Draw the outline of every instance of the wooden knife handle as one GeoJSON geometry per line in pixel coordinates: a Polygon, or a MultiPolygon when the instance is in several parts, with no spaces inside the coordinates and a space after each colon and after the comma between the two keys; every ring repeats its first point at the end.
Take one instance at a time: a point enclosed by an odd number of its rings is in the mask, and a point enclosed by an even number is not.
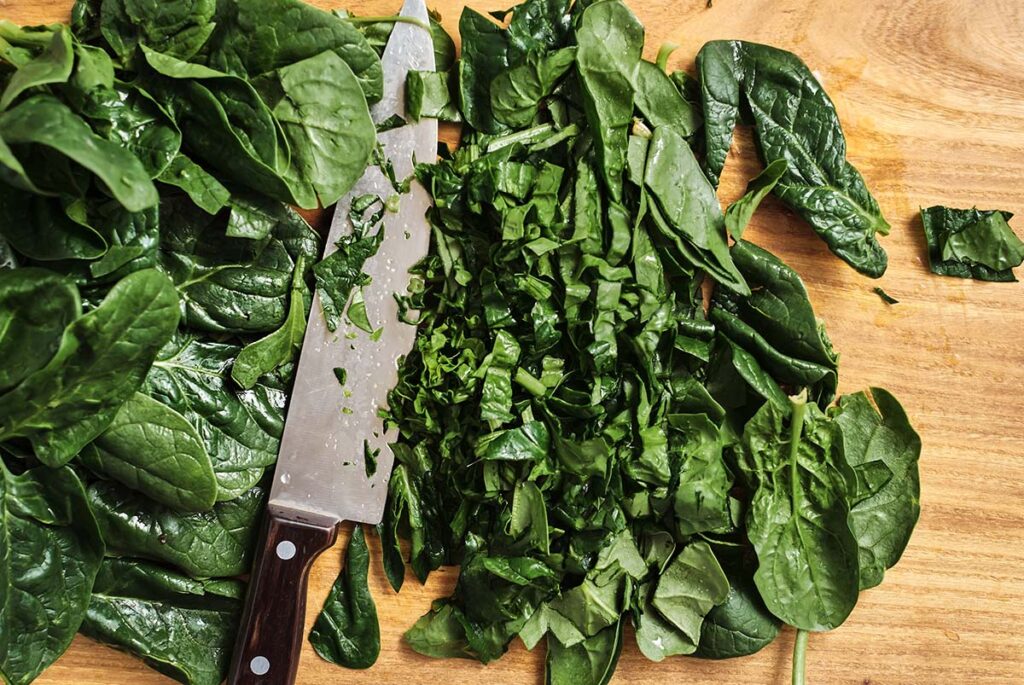
{"type": "Polygon", "coordinates": [[[298,520],[268,508],[261,540],[252,570],[227,684],[232,685],[292,685],[295,680],[303,637],[307,584],[310,567],[318,555],[333,545],[337,537],[337,525],[332,522],[313,523],[298,520]]]}

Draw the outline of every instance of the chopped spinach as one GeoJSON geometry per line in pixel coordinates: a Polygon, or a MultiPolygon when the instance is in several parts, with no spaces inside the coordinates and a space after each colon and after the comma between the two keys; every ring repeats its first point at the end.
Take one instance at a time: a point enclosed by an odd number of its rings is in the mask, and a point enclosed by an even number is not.
{"type": "Polygon", "coordinates": [[[1000,282],[1017,281],[1011,269],[1024,262],[1024,243],[1016,235],[1007,223],[1013,214],[996,210],[957,209],[936,206],[920,210],[928,251],[929,264],[932,272],[941,275],[1000,282]]]}

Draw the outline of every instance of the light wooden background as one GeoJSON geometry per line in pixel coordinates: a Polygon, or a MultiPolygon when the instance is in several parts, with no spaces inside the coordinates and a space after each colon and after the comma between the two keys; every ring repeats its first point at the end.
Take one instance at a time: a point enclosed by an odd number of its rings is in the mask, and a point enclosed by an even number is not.
{"type": "MultiPolygon", "coordinates": [[[[990,284],[934,276],[928,271],[917,209],[934,204],[1024,212],[1024,1],[1015,0],[717,0],[709,10],[703,0],[634,0],[631,5],[647,28],[650,54],[666,39],[682,44],[671,65],[691,67],[693,55],[707,39],[738,38],[766,42],[795,51],[814,69],[835,101],[849,141],[850,158],[865,176],[894,230],[883,242],[890,255],[890,269],[878,283],[860,276],[833,256],[803,223],[771,200],[756,218],[748,237],[778,253],[801,274],[842,358],[840,390],[847,393],[875,383],[886,386],[901,400],[922,437],[922,518],[905,556],[880,587],[866,593],[844,627],[811,638],[808,659],[809,682],[867,685],[993,684],[1024,683],[1024,309],[1024,285],[990,284]],[[880,283],[901,304],[885,306],[870,289],[880,283]]],[[[454,584],[455,572],[438,572],[423,589],[410,577],[401,595],[393,594],[376,564],[371,579],[382,623],[382,654],[373,670],[352,673],[320,661],[307,646],[300,667],[301,684],[351,683],[497,685],[542,683],[542,648],[530,653],[515,643],[505,658],[487,667],[464,661],[435,661],[414,654],[401,643],[401,632],[454,584]]],[[[634,685],[787,683],[792,634],[788,632],[757,656],[725,663],[678,658],[653,665],[628,643],[612,683],[634,685]]],[[[51,685],[154,685],[168,681],[132,658],[80,638],[39,681],[51,685]]],[[[71,0],[0,0],[0,16],[23,24],[66,19],[71,0]]],[[[756,170],[750,137],[740,135],[723,184],[723,201],[734,199],[756,170]]],[[[337,573],[341,548],[328,553],[313,570],[310,622],[337,573]]],[[[348,7],[360,15],[395,12],[400,0],[355,0],[348,7]]],[[[450,31],[455,32],[461,1],[434,1],[450,31]]],[[[502,9],[513,0],[478,0],[477,9],[502,9]]],[[[1024,217],[1010,223],[1022,235],[1024,217]]]]}

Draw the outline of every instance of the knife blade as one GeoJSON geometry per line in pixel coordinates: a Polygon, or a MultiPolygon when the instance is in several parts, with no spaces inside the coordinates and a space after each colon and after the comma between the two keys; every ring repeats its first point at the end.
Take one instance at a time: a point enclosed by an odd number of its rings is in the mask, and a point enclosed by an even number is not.
{"type": "MultiPolygon", "coordinates": [[[[429,251],[429,229],[425,216],[430,203],[428,192],[414,180],[408,193],[400,195],[396,212],[384,212],[382,241],[376,255],[363,266],[371,281],[363,290],[367,315],[377,335],[369,334],[344,320],[334,332],[329,331],[316,293],[299,360],[266,513],[263,533],[250,579],[245,608],[227,682],[232,685],[286,685],[294,682],[302,640],[307,577],[313,560],[336,541],[338,525],[345,520],[375,524],[382,519],[393,458],[389,445],[395,432],[386,432],[377,410],[386,407],[387,393],[397,380],[399,358],[411,351],[416,328],[400,321],[395,293],[406,293],[410,280],[409,269],[429,251]],[[368,476],[364,460],[367,450],[379,453],[376,473],[368,476]],[[343,390],[333,371],[338,367],[346,369],[347,383],[343,390]]],[[[422,24],[396,22],[383,54],[383,98],[371,107],[371,117],[377,125],[396,114],[405,116],[405,81],[409,70],[433,71],[435,65],[425,0],[406,0],[399,15],[420,20],[422,24]]],[[[436,158],[437,120],[423,119],[378,134],[383,156],[392,163],[397,179],[409,177],[416,162],[430,162],[436,158]]],[[[353,199],[370,193],[385,200],[396,193],[390,181],[378,166],[372,165],[337,206],[326,242],[325,257],[336,249],[336,240],[353,230],[348,210],[353,199]]]]}

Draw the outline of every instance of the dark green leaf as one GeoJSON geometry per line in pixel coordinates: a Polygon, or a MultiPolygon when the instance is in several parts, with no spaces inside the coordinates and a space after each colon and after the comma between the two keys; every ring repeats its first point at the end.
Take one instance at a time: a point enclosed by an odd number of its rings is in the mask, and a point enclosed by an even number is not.
{"type": "Polygon", "coordinates": [[[362,527],[356,523],[347,548],[344,568],[332,588],[309,636],[309,640],[317,654],[327,661],[350,668],[364,669],[374,665],[380,651],[380,634],[376,608],[367,584],[369,558],[362,527]]]}
{"type": "Polygon", "coordinates": [[[200,436],[192,425],[178,412],[144,394],[137,393],[124,403],[106,430],[79,454],[79,459],[92,471],[118,481],[156,501],[181,511],[202,511],[210,509],[217,500],[217,482],[211,461],[200,436]]]}
{"type": "Polygon", "coordinates": [[[756,177],[749,182],[744,196],[729,206],[725,213],[725,223],[727,231],[734,240],[739,241],[747,225],[763,199],[773,190],[788,168],[788,162],[784,159],[777,159],[768,166],[756,177]]]}
{"type": "Polygon", "coordinates": [[[1024,244],[1013,232],[1007,223],[1013,214],[996,210],[958,209],[937,206],[920,210],[928,251],[930,267],[933,273],[950,276],[988,281],[1006,282],[1017,280],[1011,270],[1024,260],[1024,244]]]}
{"type": "Polygon", "coordinates": [[[177,298],[170,280],[155,270],[144,270],[127,276],[116,284],[98,307],[66,327],[56,355],[42,368],[28,376],[17,386],[0,397],[0,440],[23,436],[30,441],[41,462],[56,466],[69,460],[108,426],[121,406],[140,386],[158,351],[172,335],[178,322],[177,298]]]}

